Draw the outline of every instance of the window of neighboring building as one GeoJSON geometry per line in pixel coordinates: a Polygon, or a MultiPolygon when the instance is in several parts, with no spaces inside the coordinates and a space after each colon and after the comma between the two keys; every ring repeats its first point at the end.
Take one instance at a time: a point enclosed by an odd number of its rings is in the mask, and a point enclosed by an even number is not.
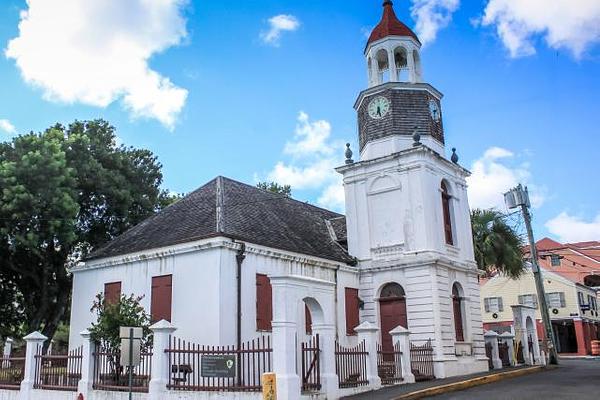
{"type": "Polygon", "coordinates": [[[551,260],[551,265],[555,267],[559,267],[561,264],[561,257],[558,255],[554,254],[550,256],[551,260]]]}
{"type": "Polygon", "coordinates": [[[596,300],[593,295],[589,295],[587,296],[588,300],[588,303],[590,307],[591,310],[596,310],[596,300]]]}
{"type": "Polygon", "coordinates": [[[113,282],[111,283],[106,283],[104,286],[104,292],[105,304],[115,304],[119,302],[121,294],[121,282],[113,282]]]}
{"type": "Polygon", "coordinates": [[[566,305],[565,296],[564,292],[553,292],[547,294],[548,302],[548,307],[553,308],[564,308],[566,305]]]}
{"type": "Polygon", "coordinates": [[[487,298],[484,298],[484,302],[485,312],[502,312],[503,310],[503,304],[502,297],[491,297],[487,298]]]}
{"type": "Polygon", "coordinates": [[[262,331],[271,331],[272,311],[272,290],[269,277],[263,274],[256,274],[256,329],[262,331]]]}
{"type": "Polygon", "coordinates": [[[518,301],[520,305],[524,305],[536,308],[538,307],[538,304],[537,295],[533,294],[524,294],[526,295],[521,295],[518,297],[518,301]]]}
{"type": "Polygon", "coordinates": [[[584,304],[585,303],[584,298],[584,294],[582,292],[578,292],[578,303],[580,306],[584,304]]]}
{"type": "Polygon", "coordinates": [[[353,330],[359,325],[359,304],[358,289],[352,288],[345,288],[345,304],[346,326],[346,331],[347,335],[354,335],[357,333],[353,330]]]}
{"type": "Polygon", "coordinates": [[[445,240],[447,244],[452,245],[454,244],[452,229],[451,212],[450,201],[451,197],[448,191],[446,183],[442,181],[441,185],[442,197],[442,205],[445,240]]]}
{"type": "Polygon", "coordinates": [[[171,322],[172,298],[172,275],[165,275],[163,276],[157,276],[152,278],[151,297],[151,319],[153,323],[164,319],[171,322]]]}

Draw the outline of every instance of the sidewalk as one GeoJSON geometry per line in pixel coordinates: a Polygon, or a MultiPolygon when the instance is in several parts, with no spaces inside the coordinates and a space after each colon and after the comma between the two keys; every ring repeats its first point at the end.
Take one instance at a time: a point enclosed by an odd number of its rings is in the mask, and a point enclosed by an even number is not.
{"type": "Polygon", "coordinates": [[[343,399],[354,400],[384,400],[407,399],[423,398],[439,394],[462,389],[504,379],[508,379],[514,376],[519,376],[546,370],[545,368],[537,366],[524,366],[520,367],[514,367],[474,374],[434,380],[409,384],[386,387],[376,391],[367,392],[351,396],[344,397],[343,399]]]}

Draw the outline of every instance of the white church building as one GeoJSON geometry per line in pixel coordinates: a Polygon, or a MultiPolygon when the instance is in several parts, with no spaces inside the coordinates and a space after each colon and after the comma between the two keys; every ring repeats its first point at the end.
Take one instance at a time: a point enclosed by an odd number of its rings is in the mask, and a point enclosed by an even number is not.
{"type": "Polygon", "coordinates": [[[410,341],[416,345],[431,342],[435,377],[446,377],[488,370],[483,334],[477,268],[474,260],[466,182],[469,172],[459,165],[454,151],[449,159],[445,148],[441,92],[424,80],[418,36],[396,18],[391,1],[385,1],[382,20],[374,29],[364,50],[368,87],[359,94],[354,106],[358,115],[359,148],[354,157],[348,147],[345,164],[335,169],[343,176],[346,216],[223,177],[217,177],[92,253],[86,260],[73,269],[70,345],[73,349],[84,343],[81,334],[96,318],[89,310],[96,294],[103,293],[110,302],[122,294],[144,295],[142,302],[154,321],[167,320],[176,328],[175,336],[205,345],[233,345],[266,335],[272,338],[279,398],[291,398],[302,383],[303,372],[294,349],[318,333],[324,338],[334,338],[340,346],[357,346],[357,325],[376,326],[377,343],[384,349],[393,349],[391,331],[400,325],[410,331],[410,341]],[[280,357],[282,348],[288,349],[287,355],[280,357]]]}

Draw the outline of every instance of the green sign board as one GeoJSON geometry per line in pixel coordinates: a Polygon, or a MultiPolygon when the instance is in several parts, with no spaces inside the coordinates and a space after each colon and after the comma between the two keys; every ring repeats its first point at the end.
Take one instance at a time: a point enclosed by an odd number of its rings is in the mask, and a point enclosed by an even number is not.
{"type": "Polygon", "coordinates": [[[201,361],[201,377],[208,377],[234,378],[236,373],[235,362],[235,355],[203,355],[201,361]]]}

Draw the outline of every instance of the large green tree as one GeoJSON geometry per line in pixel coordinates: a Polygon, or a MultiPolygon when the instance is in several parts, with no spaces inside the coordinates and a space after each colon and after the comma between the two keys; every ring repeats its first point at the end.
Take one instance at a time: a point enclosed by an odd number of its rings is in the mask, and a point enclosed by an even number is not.
{"type": "Polygon", "coordinates": [[[485,210],[476,209],[471,212],[471,217],[473,236],[475,258],[479,269],[489,273],[496,271],[513,278],[519,277],[524,270],[523,257],[522,249],[523,245],[522,241],[517,232],[510,226],[506,222],[503,214],[493,209],[485,210]]]}
{"type": "Polygon", "coordinates": [[[0,282],[1,298],[13,298],[14,306],[5,311],[13,318],[13,325],[4,332],[38,330],[51,338],[68,310],[71,288],[71,277],[67,269],[91,251],[150,215],[171,201],[167,193],[159,189],[162,182],[161,165],[150,151],[117,145],[115,130],[106,120],[74,122],[67,127],[56,125],[39,134],[32,133],[15,137],[9,142],[0,144],[0,282]],[[20,317],[20,323],[15,323],[15,316],[20,317]]]}
{"type": "Polygon", "coordinates": [[[281,185],[276,182],[269,182],[263,181],[265,182],[259,182],[256,186],[257,188],[274,193],[281,194],[282,194],[288,197],[291,197],[291,192],[292,190],[290,185],[281,185]]]}

